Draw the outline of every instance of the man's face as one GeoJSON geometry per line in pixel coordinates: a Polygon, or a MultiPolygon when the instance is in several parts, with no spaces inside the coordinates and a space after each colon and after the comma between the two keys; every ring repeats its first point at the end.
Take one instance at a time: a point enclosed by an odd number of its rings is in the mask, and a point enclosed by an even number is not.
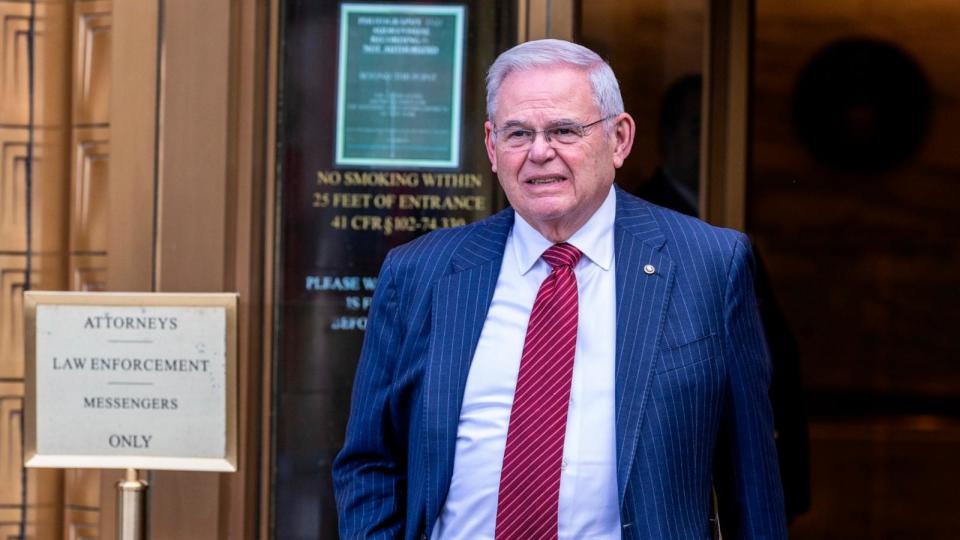
{"type": "Polygon", "coordinates": [[[486,147],[492,167],[514,210],[547,238],[556,242],[566,240],[590,218],[603,202],[613,182],[616,168],[620,167],[631,149],[634,129],[633,120],[625,113],[613,118],[615,128],[611,134],[599,123],[587,129],[582,139],[572,144],[547,142],[543,134],[538,134],[527,149],[510,148],[502,134],[494,132],[509,126],[520,126],[534,130],[540,130],[562,124],[589,124],[600,119],[600,113],[594,103],[592,89],[585,71],[566,66],[551,66],[527,71],[517,71],[508,75],[501,84],[497,97],[494,124],[485,123],[486,147]]]}

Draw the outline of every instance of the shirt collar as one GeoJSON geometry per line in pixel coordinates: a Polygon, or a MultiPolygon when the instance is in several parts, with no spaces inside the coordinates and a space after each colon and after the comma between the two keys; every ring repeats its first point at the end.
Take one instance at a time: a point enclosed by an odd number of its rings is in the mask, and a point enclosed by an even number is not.
{"type": "MultiPolygon", "coordinates": [[[[581,228],[575,232],[567,242],[577,248],[591,261],[605,271],[611,268],[613,256],[613,233],[616,210],[616,198],[615,189],[611,186],[610,190],[601,206],[581,228]]],[[[543,252],[553,244],[544,237],[516,212],[512,231],[514,252],[521,274],[529,272],[540,258],[543,252]]]]}

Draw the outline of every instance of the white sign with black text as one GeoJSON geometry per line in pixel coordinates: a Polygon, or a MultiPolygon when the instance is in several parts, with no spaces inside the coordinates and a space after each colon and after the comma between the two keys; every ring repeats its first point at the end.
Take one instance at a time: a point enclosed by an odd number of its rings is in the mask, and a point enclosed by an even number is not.
{"type": "Polygon", "coordinates": [[[186,458],[207,464],[186,468],[225,470],[218,462],[226,457],[228,433],[228,389],[227,311],[226,307],[38,304],[35,313],[35,452],[37,456],[69,456],[81,465],[86,455],[101,461],[116,457],[128,466],[136,465],[140,468],[173,468],[151,466],[151,459],[186,458]]]}

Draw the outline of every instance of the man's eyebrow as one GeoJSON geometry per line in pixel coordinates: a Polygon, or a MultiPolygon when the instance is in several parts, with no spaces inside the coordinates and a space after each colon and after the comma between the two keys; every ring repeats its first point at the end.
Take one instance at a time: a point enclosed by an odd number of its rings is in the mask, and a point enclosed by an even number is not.
{"type": "Polygon", "coordinates": [[[510,120],[505,122],[502,126],[502,128],[517,127],[521,127],[526,128],[530,127],[528,125],[520,121],[516,120],[510,120]]]}
{"type": "MultiPolygon", "coordinates": [[[[553,119],[547,123],[546,128],[550,128],[560,126],[580,125],[580,122],[576,120],[568,118],[553,119]]],[[[502,126],[503,128],[514,127],[521,127],[530,129],[534,129],[528,124],[518,120],[508,120],[502,126]]]]}
{"type": "Polygon", "coordinates": [[[580,125],[580,122],[576,120],[567,118],[561,118],[559,119],[551,120],[547,125],[547,127],[570,126],[571,125],[580,125]]]}

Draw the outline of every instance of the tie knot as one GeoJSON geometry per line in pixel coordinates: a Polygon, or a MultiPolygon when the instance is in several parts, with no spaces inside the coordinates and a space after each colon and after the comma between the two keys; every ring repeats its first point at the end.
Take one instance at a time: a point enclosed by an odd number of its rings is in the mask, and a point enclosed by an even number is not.
{"type": "Polygon", "coordinates": [[[582,254],[576,247],[564,242],[565,243],[554,244],[543,253],[542,258],[554,269],[561,267],[568,267],[573,268],[579,260],[582,254]]]}

